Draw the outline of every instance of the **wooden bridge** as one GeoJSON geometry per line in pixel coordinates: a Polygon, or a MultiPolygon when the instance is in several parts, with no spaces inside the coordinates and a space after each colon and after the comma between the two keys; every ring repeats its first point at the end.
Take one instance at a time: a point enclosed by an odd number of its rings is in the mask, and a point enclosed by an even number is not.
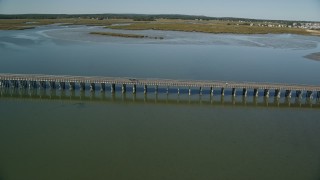
{"type": "Polygon", "coordinates": [[[214,90],[219,89],[221,95],[224,96],[226,89],[230,89],[232,97],[237,95],[236,91],[240,89],[242,96],[247,96],[248,91],[253,90],[253,96],[259,96],[259,90],[265,97],[269,97],[270,91],[274,91],[274,96],[280,98],[283,92],[285,97],[291,97],[293,92],[295,92],[296,97],[302,98],[304,95],[308,98],[313,98],[314,94],[316,94],[317,98],[320,98],[320,85],[314,85],[293,84],[271,83],[245,82],[221,81],[211,81],[189,80],[158,79],[147,78],[115,77],[85,76],[55,75],[29,74],[0,74],[0,86],[10,88],[40,88],[44,89],[48,88],[65,90],[67,87],[71,90],[75,90],[77,86],[81,91],[85,91],[87,86],[89,86],[90,91],[95,91],[98,84],[101,91],[106,91],[106,84],[110,85],[110,89],[113,94],[116,90],[116,86],[121,86],[122,93],[127,93],[127,86],[132,86],[132,93],[137,93],[137,86],[142,86],[145,94],[148,92],[148,87],[154,87],[154,92],[158,93],[159,87],[165,87],[168,94],[169,92],[169,88],[176,88],[179,95],[180,91],[180,88],[188,89],[188,94],[191,95],[192,89],[197,88],[200,90],[198,92],[201,96],[203,91],[206,88],[210,90],[210,95],[214,95],[214,90]]]}

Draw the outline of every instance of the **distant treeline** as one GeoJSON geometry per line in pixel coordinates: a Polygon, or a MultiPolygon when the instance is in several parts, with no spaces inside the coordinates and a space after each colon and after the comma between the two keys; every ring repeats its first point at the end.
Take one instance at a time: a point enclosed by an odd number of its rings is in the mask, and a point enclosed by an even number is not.
{"type": "Polygon", "coordinates": [[[190,15],[168,14],[151,15],[145,14],[28,14],[8,15],[0,14],[0,19],[50,19],[73,18],[85,18],[92,19],[90,18],[105,19],[132,19],[138,21],[153,21],[156,19],[171,19],[194,20],[196,19],[201,20],[211,20],[232,21],[255,22],[262,22],[266,21],[269,22],[285,24],[302,23],[307,23],[311,21],[296,21],[278,20],[274,20],[252,19],[243,18],[223,17],[218,17],[198,16],[190,15]]]}

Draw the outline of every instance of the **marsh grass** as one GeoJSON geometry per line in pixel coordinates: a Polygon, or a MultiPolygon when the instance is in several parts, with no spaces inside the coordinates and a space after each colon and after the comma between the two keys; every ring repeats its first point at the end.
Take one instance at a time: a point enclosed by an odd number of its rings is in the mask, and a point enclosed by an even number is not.
{"type": "Polygon", "coordinates": [[[137,30],[155,30],[176,31],[195,32],[212,33],[219,34],[219,33],[242,34],[294,34],[309,35],[313,34],[303,29],[293,28],[289,28],[267,27],[252,26],[246,25],[241,25],[222,23],[180,23],[175,23],[169,22],[171,23],[136,23],[125,26],[106,26],[109,28],[114,29],[137,30]]]}
{"type": "Polygon", "coordinates": [[[132,19],[106,19],[100,20],[96,19],[76,18],[68,18],[66,19],[0,19],[0,30],[20,30],[33,28],[38,26],[45,25],[60,23],[66,25],[77,25],[100,26],[104,26],[108,28],[114,29],[135,30],[154,30],[177,31],[194,32],[213,33],[217,34],[221,33],[240,34],[288,34],[311,35],[320,35],[320,31],[311,31],[303,29],[282,27],[283,28],[275,27],[271,27],[251,26],[247,23],[243,23],[235,22],[212,20],[208,21],[186,20],[174,19],[158,19],[155,21],[141,21],[137,22],[132,19]],[[111,26],[114,24],[128,24],[130,25],[115,26],[111,26]]]}

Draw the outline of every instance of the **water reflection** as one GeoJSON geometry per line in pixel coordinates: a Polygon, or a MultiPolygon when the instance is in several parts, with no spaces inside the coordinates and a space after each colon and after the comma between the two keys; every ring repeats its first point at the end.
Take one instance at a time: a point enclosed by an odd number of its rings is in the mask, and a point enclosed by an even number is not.
{"type": "Polygon", "coordinates": [[[126,93],[112,93],[103,91],[99,91],[59,90],[47,89],[49,90],[39,89],[26,89],[4,88],[0,88],[0,98],[3,99],[32,100],[57,100],[74,102],[72,101],[84,101],[102,103],[135,103],[158,104],[185,105],[203,105],[212,106],[257,107],[268,107],[291,108],[320,108],[320,103],[319,99],[299,98],[293,98],[285,97],[281,98],[273,97],[267,97],[259,96],[261,97],[249,96],[235,96],[227,95],[223,96],[219,95],[210,96],[210,94],[199,95],[195,94],[190,96],[188,94],[162,93],[157,94],[153,93],[144,94],[143,92],[134,94],[128,92],[126,93]]]}

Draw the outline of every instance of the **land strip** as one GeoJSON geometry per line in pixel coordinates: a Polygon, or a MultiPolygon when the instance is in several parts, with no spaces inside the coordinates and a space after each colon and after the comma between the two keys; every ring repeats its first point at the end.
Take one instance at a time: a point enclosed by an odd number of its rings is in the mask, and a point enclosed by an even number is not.
{"type": "Polygon", "coordinates": [[[77,25],[98,26],[108,26],[114,24],[120,24],[131,23],[134,21],[130,19],[107,19],[103,20],[93,19],[84,19],[72,18],[68,18],[66,19],[0,19],[0,30],[22,30],[27,29],[34,28],[38,26],[54,24],[71,25],[77,25]]]}
{"type": "Polygon", "coordinates": [[[305,58],[317,61],[320,61],[320,52],[316,52],[318,53],[313,53],[306,56],[305,57],[305,58]]]}
{"type": "Polygon", "coordinates": [[[246,22],[240,21],[218,20],[208,20],[204,21],[202,20],[164,19],[157,19],[150,21],[137,21],[133,19],[105,19],[71,18],[64,18],[62,19],[0,19],[0,30],[20,30],[34,28],[38,26],[54,24],[71,25],[105,26],[105,27],[113,29],[130,30],[154,30],[175,31],[194,32],[213,33],[217,34],[221,33],[240,34],[292,34],[307,35],[320,36],[320,30],[308,30],[301,28],[294,27],[290,25],[283,24],[275,22],[246,22]]]}
{"type": "Polygon", "coordinates": [[[163,39],[163,37],[153,37],[145,35],[131,34],[114,33],[109,32],[92,32],[89,34],[98,35],[110,36],[117,37],[132,38],[143,38],[158,39],[163,39]]]}
{"type": "Polygon", "coordinates": [[[289,34],[310,35],[319,35],[313,31],[309,31],[302,29],[295,28],[279,27],[275,27],[255,26],[248,24],[239,24],[223,22],[199,23],[195,22],[195,23],[190,22],[162,23],[157,23],[151,22],[153,23],[133,23],[129,25],[123,26],[106,26],[111,29],[134,30],[158,30],[173,31],[196,32],[211,33],[218,34],[222,33],[239,34],[289,34]]]}

